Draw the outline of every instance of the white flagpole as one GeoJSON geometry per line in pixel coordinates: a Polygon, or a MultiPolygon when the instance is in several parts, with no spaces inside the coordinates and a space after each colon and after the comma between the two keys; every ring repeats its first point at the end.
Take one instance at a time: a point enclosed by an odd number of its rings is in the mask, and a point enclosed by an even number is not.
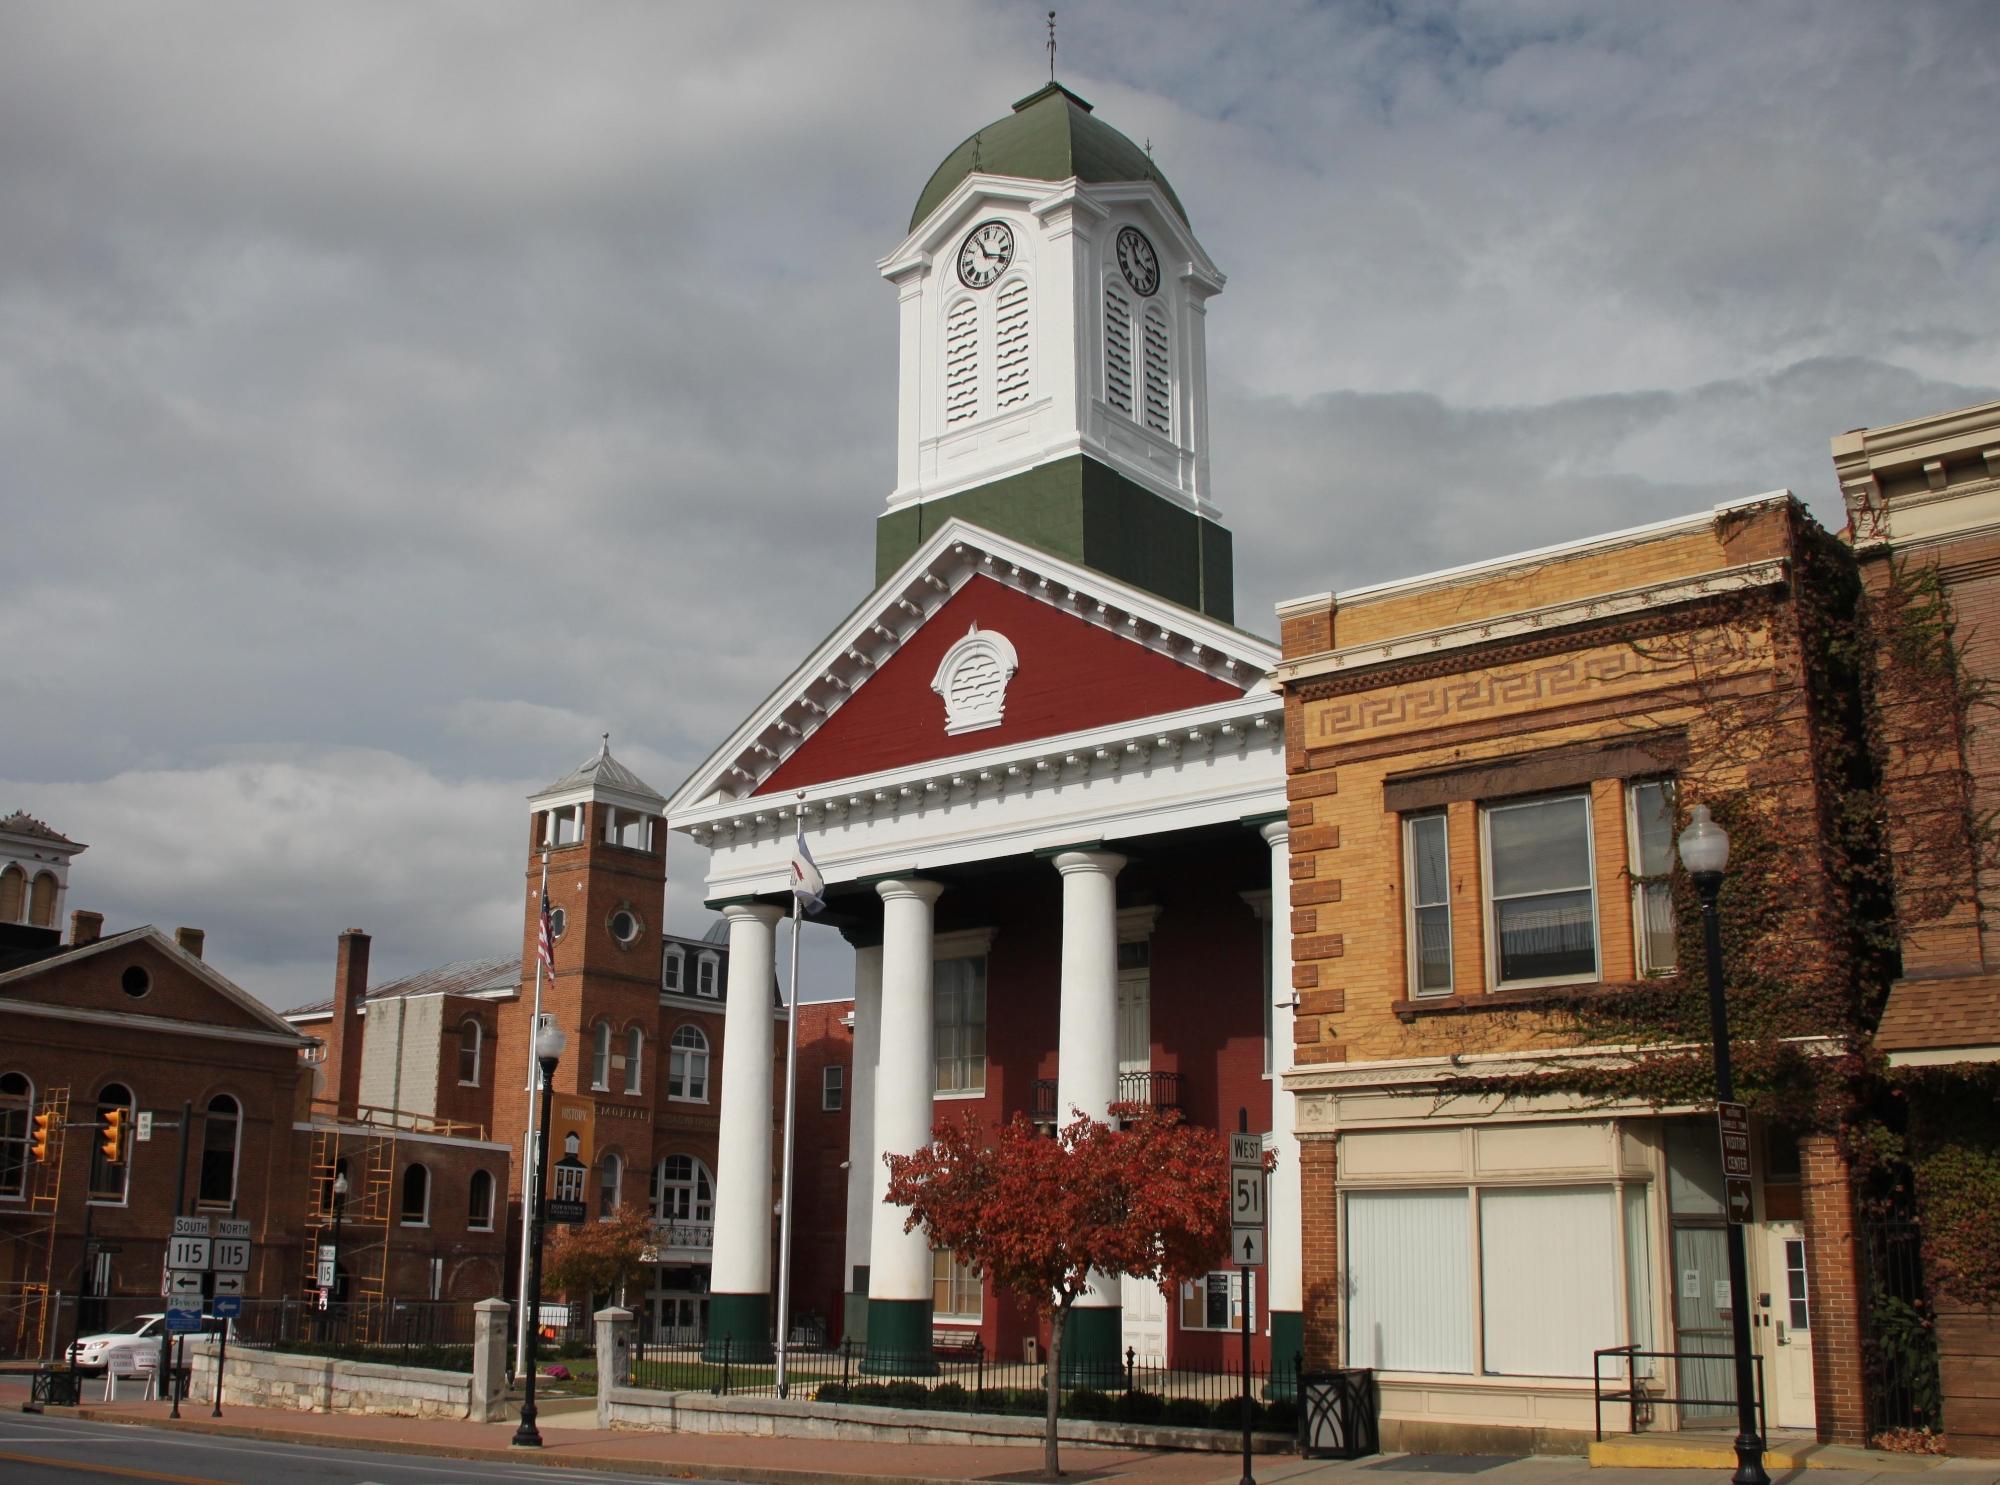
{"type": "MultiPolygon", "coordinates": [[[[795,1126],[797,1025],[799,998],[798,970],[801,899],[794,881],[790,962],[790,999],[787,1032],[786,1081],[784,1108],[784,1135],[781,1179],[779,1277],[777,1308],[777,1344],[775,1380],[779,1398],[787,1397],[787,1351],[789,1335],[789,1276],[792,1240],[792,1200],[795,1126]]],[[[802,820],[796,826],[802,840],[802,820]]]]}
{"type": "Polygon", "coordinates": [[[528,1327],[530,1322],[529,1261],[533,1216],[533,1193],[539,1190],[539,1173],[537,1169],[537,1067],[535,1043],[541,1017],[543,964],[540,950],[541,934],[541,902],[546,899],[548,875],[548,852],[543,852],[540,895],[536,903],[536,945],[533,1013],[527,1035],[528,1090],[526,1134],[523,1149],[522,1212],[516,1361],[514,1369],[517,1379],[526,1367],[528,1327]]]}

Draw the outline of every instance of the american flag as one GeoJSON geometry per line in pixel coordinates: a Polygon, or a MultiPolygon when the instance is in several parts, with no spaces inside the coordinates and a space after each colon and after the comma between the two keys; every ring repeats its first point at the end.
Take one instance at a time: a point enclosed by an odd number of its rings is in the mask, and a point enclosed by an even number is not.
{"type": "Polygon", "coordinates": [[[551,982],[556,974],[553,954],[555,935],[551,914],[551,905],[545,886],[541,896],[538,944],[538,957],[546,968],[551,982]]]}

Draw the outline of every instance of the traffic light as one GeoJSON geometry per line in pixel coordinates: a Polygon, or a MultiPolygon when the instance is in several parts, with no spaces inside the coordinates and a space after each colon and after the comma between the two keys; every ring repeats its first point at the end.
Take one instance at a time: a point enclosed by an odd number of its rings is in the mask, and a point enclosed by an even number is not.
{"type": "Polygon", "coordinates": [[[126,1148],[128,1111],[123,1108],[112,1108],[103,1111],[101,1118],[101,1134],[100,1149],[105,1161],[114,1164],[121,1163],[125,1158],[126,1148]]]}
{"type": "Polygon", "coordinates": [[[55,1118],[53,1109],[44,1108],[33,1116],[30,1149],[33,1160],[45,1163],[48,1159],[55,1118]]]}

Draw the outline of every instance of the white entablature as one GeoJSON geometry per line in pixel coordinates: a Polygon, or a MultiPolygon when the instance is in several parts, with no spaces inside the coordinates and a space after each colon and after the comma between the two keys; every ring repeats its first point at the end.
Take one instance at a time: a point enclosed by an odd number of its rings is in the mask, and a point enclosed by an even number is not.
{"type": "Polygon", "coordinates": [[[960,519],[946,521],[895,574],[858,607],[675,792],[666,809],[677,828],[749,801],[755,790],[873,675],[914,631],[976,575],[986,577],[1190,668],[1269,699],[1268,674],[1279,658],[1276,645],[1103,575],[960,519]]]}
{"type": "Polygon", "coordinates": [[[1210,497],[1205,331],[1206,301],[1224,287],[1223,276],[1155,182],[1054,182],[975,172],[967,176],[878,267],[900,292],[898,472],[889,508],[946,497],[1075,454],[1086,454],[1187,510],[1215,519],[1210,497]],[[984,284],[968,283],[958,271],[961,252],[973,234],[989,222],[1002,224],[1012,247],[1003,269],[997,257],[978,258],[994,276],[984,284]],[[1144,293],[1120,271],[1117,240],[1126,228],[1140,232],[1157,260],[1157,285],[1144,293]]]}

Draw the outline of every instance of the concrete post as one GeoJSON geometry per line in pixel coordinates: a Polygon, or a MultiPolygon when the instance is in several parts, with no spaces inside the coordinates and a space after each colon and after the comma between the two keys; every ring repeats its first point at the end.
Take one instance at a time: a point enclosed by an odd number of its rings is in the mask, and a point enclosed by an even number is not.
{"type": "Polygon", "coordinates": [[[612,1388],[631,1385],[634,1342],[634,1318],[631,1311],[614,1307],[595,1312],[594,1318],[597,1367],[597,1427],[610,1428],[610,1394],[612,1388]]]}
{"type": "Polygon", "coordinates": [[[501,1417],[506,1409],[506,1367],[511,1307],[504,1299],[490,1298],[476,1303],[473,1351],[473,1378],[469,1416],[474,1422],[491,1422],[501,1417]]]}

